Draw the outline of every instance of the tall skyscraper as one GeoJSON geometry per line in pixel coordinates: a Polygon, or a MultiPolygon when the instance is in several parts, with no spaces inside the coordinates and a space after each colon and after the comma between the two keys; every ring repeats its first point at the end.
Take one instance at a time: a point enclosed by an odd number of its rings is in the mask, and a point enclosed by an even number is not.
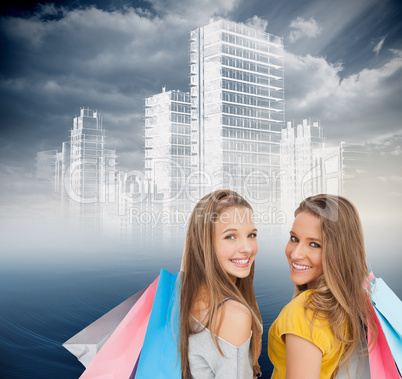
{"type": "Polygon", "coordinates": [[[190,110],[190,97],[188,92],[183,92],[174,90],[170,91],[163,89],[162,93],[146,98],[145,103],[145,169],[152,185],[155,187],[155,193],[159,195],[159,200],[167,206],[174,201],[176,209],[187,209],[184,201],[186,193],[186,181],[190,174],[191,162],[191,151],[190,110]]]}
{"type": "Polygon", "coordinates": [[[116,166],[116,153],[114,149],[105,149],[105,130],[103,126],[103,120],[99,113],[88,108],[81,108],[79,116],[73,117],[73,126],[70,132],[70,140],[62,143],[62,151],[52,150],[38,152],[36,160],[36,179],[48,181],[54,192],[60,193],[61,198],[62,214],[66,217],[76,217],[96,231],[100,230],[105,220],[105,214],[110,220],[117,213],[116,166]]]}
{"type": "Polygon", "coordinates": [[[68,165],[64,174],[65,189],[71,201],[81,205],[79,208],[81,216],[100,216],[101,209],[100,204],[105,202],[109,195],[108,190],[112,187],[108,185],[115,182],[115,171],[116,157],[115,150],[105,149],[105,131],[103,127],[103,119],[98,112],[87,108],[81,108],[79,116],[74,117],[69,144],[63,144],[63,150],[62,154],[66,160],[68,165]]]}
{"type": "Polygon", "coordinates": [[[241,24],[225,20],[218,20],[191,32],[190,43],[191,128],[192,134],[192,167],[200,172],[200,195],[218,187],[229,187],[249,198],[257,206],[260,199],[267,206],[277,200],[279,188],[278,177],[280,165],[280,140],[285,116],[284,99],[283,43],[281,38],[241,24]]]}
{"type": "Polygon", "coordinates": [[[190,93],[176,90],[166,91],[164,87],[162,92],[145,99],[145,171],[150,185],[148,197],[144,199],[141,205],[143,211],[152,212],[153,220],[158,220],[156,225],[146,225],[139,223],[138,227],[143,228],[147,235],[153,236],[163,233],[170,237],[183,233],[183,224],[192,208],[190,188],[187,184],[191,173],[191,134],[190,111],[190,93]]]}

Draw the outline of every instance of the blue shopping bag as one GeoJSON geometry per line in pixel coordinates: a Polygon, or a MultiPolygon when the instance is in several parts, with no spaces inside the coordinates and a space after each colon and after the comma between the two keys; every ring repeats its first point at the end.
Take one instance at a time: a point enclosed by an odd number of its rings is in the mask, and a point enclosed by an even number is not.
{"type": "Polygon", "coordinates": [[[376,278],[375,286],[373,283],[372,286],[372,292],[371,299],[376,313],[394,359],[400,373],[402,372],[402,302],[381,278],[376,278]]]}
{"type": "Polygon", "coordinates": [[[143,345],[137,366],[131,377],[138,379],[181,379],[181,362],[178,347],[179,341],[179,303],[180,299],[179,292],[180,278],[178,273],[172,274],[162,268],[160,273],[160,277],[143,345]]]}

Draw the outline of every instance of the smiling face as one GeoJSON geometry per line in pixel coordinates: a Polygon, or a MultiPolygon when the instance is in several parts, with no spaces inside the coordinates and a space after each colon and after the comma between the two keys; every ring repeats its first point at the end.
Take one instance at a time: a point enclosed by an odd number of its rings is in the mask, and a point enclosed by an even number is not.
{"type": "Polygon", "coordinates": [[[232,207],[226,209],[220,214],[215,223],[214,230],[214,245],[218,260],[222,268],[230,277],[234,281],[238,278],[244,278],[248,276],[258,250],[257,233],[252,217],[252,211],[244,207],[232,207]]]}
{"type": "Polygon", "coordinates": [[[320,221],[318,217],[307,212],[300,212],[295,218],[290,234],[290,238],[285,250],[290,268],[290,277],[292,282],[297,285],[302,285],[307,284],[308,288],[323,273],[322,260],[322,241],[320,221]]]}

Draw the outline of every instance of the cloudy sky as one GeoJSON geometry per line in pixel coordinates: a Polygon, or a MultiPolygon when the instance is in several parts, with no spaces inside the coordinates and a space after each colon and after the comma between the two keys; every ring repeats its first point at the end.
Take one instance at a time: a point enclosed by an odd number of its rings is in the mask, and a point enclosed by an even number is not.
{"type": "MultiPolygon", "coordinates": [[[[143,164],[143,132],[144,98],[161,91],[162,86],[172,89],[188,90],[188,40],[190,31],[209,22],[212,17],[222,17],[256,26],[284,39],[285,63],[286,119],[300,121],[304,118],[320,119],[329,145],[342,141],[365,143],[373,155],[369,182],[363,187],[370,188],[369,196],[381,196],[401,210],[402,198],[402,5],[399,0],[283,0],[192,0],[88,1],[28,2],[7,0],[1,4],[0,29],[1,58],[0,65],[1,128],[0,143],[0,184],[2,193],[25,194],[21,182],[32,177],[36,153],[42,150],[61,149],[61,143],[69,138],[72,119],[83,105],[102,112],[110,148],[117,148],[121,170],[141,169],[143,164]]],[[[2,203],[3,209],[7,198],[4,194],[2,203]]]]}

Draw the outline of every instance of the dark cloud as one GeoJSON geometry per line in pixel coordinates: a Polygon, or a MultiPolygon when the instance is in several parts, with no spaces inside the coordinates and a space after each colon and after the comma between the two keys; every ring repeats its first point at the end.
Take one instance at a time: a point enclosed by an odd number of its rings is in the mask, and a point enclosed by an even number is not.
{"type": "Polygon", "coordinates": [[[330,64],[323,57],[299,56],[290,53],[286,54],[286,84],[287,118],[300,119],[303,114],[321,119],[326,135],[330,140],[365,141],[390,133],[396,133],[402,129],[400,101],[402,94],[402,51],[394,50],[391,58],[379,68],[367,68],[358,73],[341,78],[343,66],[339,64],[330,64]]]}
{"type": "Polygon", "coordinates": [[[327,126],[326,135],[334,140],[361,138],[362,132],[369,138],[396,131],[400,126],[399,104],[401,83],[400,60],[395,52],[389,50],[401,42],[400,25],[393,16],[399,12],[401,7],[392,1],[348,1],[336,2],[312,0],[295,1],[227,0],[201,2],[197,0],[150,0],[130,2],[118,1],[91,2],[88,6],[86,2],[28,3],[16,3],[12,12],[6,2],[2,9],[7,16],[0,17],[0,38],[2,57],[0,64],[0,110],[2,117],[0,145],[0,158],[4,167],[21,167],[31,172],[36,151],[61,148],[61,143],[68,139],[74,115],[78,113],[81,106],[97,109],[103,115],[110,148],[116,148],[123,169],[140,168],[142,164],[144,97],[160,92],[163,84],[169,89],[188,90],[188,39],[190,30],[208,22],[211,17],[225,16],[235,21],[256,23],[272,34],[283,36],[288,55],[285,64],[286,104],[287,118],[299,120],[309,117],[317,117],[327,126]],[[379,54],[373,52],[373,41],[378,41],[387,35],[379,54]],[[291,25],[297,26],[298,40],[291,44],[288,38],[292,30],[291,25]]]}
{"type": "Polygon", "coordinates": [[[187,45],[189,27],[184,23],[172,29],[170,24],[145,14],[138,14],[133,8],[122,12],[106,12],[92,8],[64,11],[64,18],[43,22],[40,17],[42,13],[33,15],[30,19],[16,18],[3,18],[0,22],[3,58],[0,64],[1,76],[0,95],[3,100],[0,108],[3,115],[2,136],[14,145],[15,153],[11,155],[2,149],[1,159],[30,161],[37,151],[43,149],[60,149],[62,141],[67,140],[73,117],[82,106],[98,109],[104,116],[104,124],[110,137],[110,146],[127,149],[134,152],[141,150],[144,97],[160,91],[163,84],[171,88],[187,89],[188,66],[187,45]],[[133,142],[131,146],[127,146],[127,141],[133,142]]]}

